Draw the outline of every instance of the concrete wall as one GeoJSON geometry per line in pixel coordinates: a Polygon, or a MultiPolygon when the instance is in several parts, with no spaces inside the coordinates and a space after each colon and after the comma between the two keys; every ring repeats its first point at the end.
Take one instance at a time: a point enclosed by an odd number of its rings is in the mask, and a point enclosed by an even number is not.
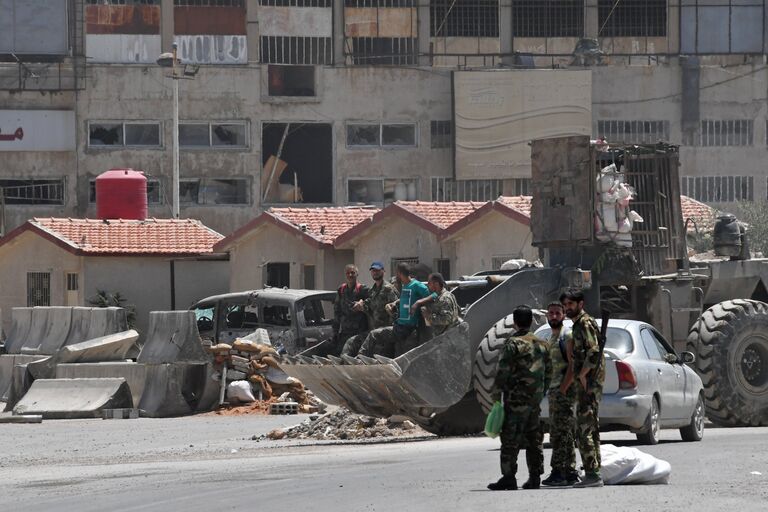
{"type": "Polygon", "coordinates": [[[51,272],[51,291],[50,306],[79,305],[84,297],[83,282],[83,259],[32,233],[25,232],[0,248],[0,311],[2,311],[2,329],[7,335],[11,324],[11,311],[13,307],[27,307],[27,272],[51,272]],[[80,289],[76,298],[78,303],[67,303],[66,273],[78,273],[80,277],[80,289]]]}
{"type": "Polygon", "coordinates": [[[229,292],[229,280],[230,270],[229,261],[201,260],[175,260],[175,309],[186,309],[193,303],[207,296],[229,292]]]}
{"type": "Polygon", "coordinates": [[[534,261],[538,258],[538,250],[530,245],[531,237],[529,226],[515,221],[497,212],[492,212],[484,216],[449,238],[444,243],[452,243],[455,254],[452,272],[454,278],[463,275],[469,275],[481,270],[492,269],[491,265],[493,257],[507,256],[534,261]]]}

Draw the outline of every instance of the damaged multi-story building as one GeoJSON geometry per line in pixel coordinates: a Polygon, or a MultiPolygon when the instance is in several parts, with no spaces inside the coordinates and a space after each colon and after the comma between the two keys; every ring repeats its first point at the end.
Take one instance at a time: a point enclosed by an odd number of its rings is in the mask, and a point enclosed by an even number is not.
{"type": "MultiPolygon", "coordinates": [[[[501,157],[484,162],[480,151],[527,144],[526,122],[499,129],[497,140],[472,141],[472,120],[465,105],[499,105],[496,91],[477,89],[467,98],[467,73],[508,71],[505,76],[536,70],[588,70],[583,87],[587,128],[591,135],[621,142],[652,142],[662,139],[681,145],[682,193],[708,203],[766,199],[768,192],[764,162],[768,144],[766,99],[768,90],[766,5],[761,0],[251,0],[0,0],[0,211],[6,232],[32,217],[94,217],[96,176],[111,168],[134,168],[147,174],[150,216],[169,217],[173,161],[172,80],[156,60],[176,42],[185,74],[179,82],[180,216],[194,218],[227,235],[270,206],[385,205],[393,200],[484,201],[503,195],[528,195],[530,167],[501,157]]],[[[513,96],[525,86],[525,102],[538,90],[541,102],[557,95],[557,74],[539,83],[509,79],[506,86],[513,96]]]]}

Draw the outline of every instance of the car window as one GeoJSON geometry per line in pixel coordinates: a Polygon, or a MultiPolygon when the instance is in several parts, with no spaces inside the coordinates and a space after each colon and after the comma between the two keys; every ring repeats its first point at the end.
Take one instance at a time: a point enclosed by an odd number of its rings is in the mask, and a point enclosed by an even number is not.
{"type": "Polygon", "coordinates": [[[332,317],[333,303],[330,299],[325,300],[321,299],[308,299],[297,304],[297,310],[303,312],[304,320],[306,326],[310,326],[331,325],[333,321],[332,317]]]}
{"type": "Polygon", "coordinates": [[[655,337],[649,329],[641,329],[641,338],[643,346],[649,359],[654,360],[660,361],[664,361],[663,354],[660,350],[658,342],[655,337]]]}
{"type": "MultiPolygon", "coordinates": [[[[605,348],[610,350],[621,358],[633,352],[634,346],[631,334],[622,328],[609,327],[608,330],[605,348]]],[[[548,340],[551,334],[551,330],[549,327],[537,332],[537,336],[543,339],[548,340]]]]}
{"type": "Polygon", "coordinates": [[[662,356],[669,354],[676,355],[676,352],[669,345],[663,337],[656,331],[652,330],[651,333],[653,336],[658,349],[662,356]]]}
{"type": "Polygon", "coordinates": [[[244,305],[229,305],[226,310],[225,321],[226,328],[233,329],[240,329],[242,326],[244,318],[244,305]]]}
{"type": "Polygon", "coordinates": [[[276,326],[291,326],[291,314],[289,306],[277,305],[273,305],[271,306],[265,306],[263,310],[264,323],[276,326]]]}

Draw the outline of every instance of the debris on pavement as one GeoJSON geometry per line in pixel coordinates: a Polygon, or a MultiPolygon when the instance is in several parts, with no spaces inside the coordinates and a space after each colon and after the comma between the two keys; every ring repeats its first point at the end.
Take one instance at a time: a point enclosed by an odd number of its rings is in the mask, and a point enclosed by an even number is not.
{"type": "Polygon", "coordinates": [[[299,424],[289,428],[273,430],[266,435],[267,439],[275,440],[284,439],[348,440],[356,440],[378,438],[409,437],[432,436],[408,419],[398,418],[394,421],[383,418],[378,418],[356,414],[344,408],[340,408],[334,411],[318,416],[313,416],[299,424]]]}

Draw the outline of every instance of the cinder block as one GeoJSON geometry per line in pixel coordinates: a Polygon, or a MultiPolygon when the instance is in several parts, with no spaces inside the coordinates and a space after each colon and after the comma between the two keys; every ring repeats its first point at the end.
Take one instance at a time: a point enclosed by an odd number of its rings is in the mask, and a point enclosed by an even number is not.
{"type": "Polygon", "coordinates": [[[120,408],[116,409],[107,409],[103,410],[103,419],[137,419],[139,416],[139,410],[135,408],[120,408]]]}
{"type": "Polygon", "coordinates": [[[279,415],[298,414],[299,410],[299,404],[295,402],[279,402],[271,404],[270,409],[270,414],[275,415],[279,415]]]}

